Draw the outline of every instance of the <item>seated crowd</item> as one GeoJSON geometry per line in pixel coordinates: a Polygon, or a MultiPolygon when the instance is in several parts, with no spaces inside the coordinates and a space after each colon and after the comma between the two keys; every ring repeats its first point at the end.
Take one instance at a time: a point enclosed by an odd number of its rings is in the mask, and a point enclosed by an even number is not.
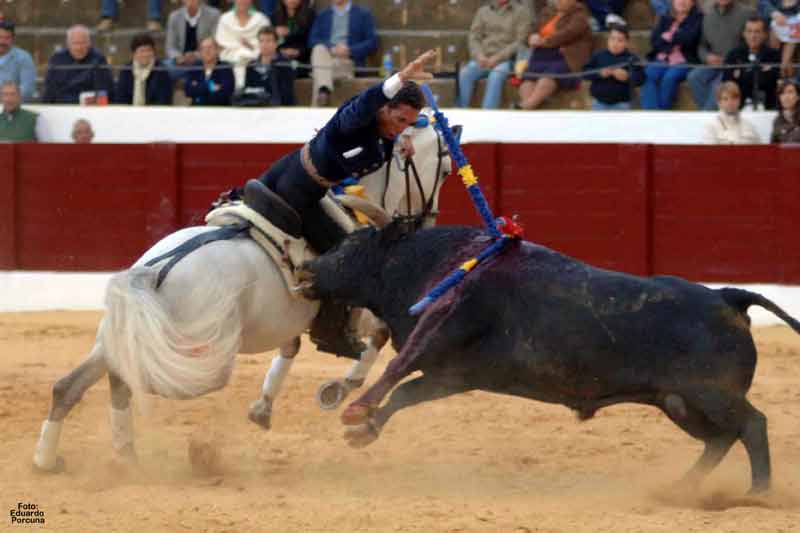
{"type": "MultiPolygon", "coordinates": [[[[644,61],[629,49],[630,32],[620,14],[625,1],[585,0],[552,0],[535,15],[532,0],[490,0],[476,11],[468,32],[469,60],[458,70],[457,103],[464,108],[479,103],[485,109],[499,108],[510,78],[519,85],[515,109],[537,109],[559,91],[571,91],[588,82],[594,111],[634,109],[637,98],[642,109],[663,110],[673,108],[681,83],[686,79],[697,109],[721,111],[716,123],[709,125],[708,139],[752,139],[746,125],[730,106],[781,110],[773,141],[790,138],[800,121],[793,119],[796,102],[786,104],[782,95],[797,92],[792,79],[793,33],[783,31],[788,19],[800,13],[800,2],[788,0],[759,0],[757,12],[736,0],[712,0],[702,9],[690,0],[650,0],[657,19],[650,36],[650,49],[644,61]],[[593,51],[593,30],[607,29],[607,47],[593,51]],[[479,79],[487,77],[482,102],[472,102],[479,79]],[[736,125],[744,131],[720,135],[719,129],[736,125]]],[[[307,105],[329,105],[336,80],[351,77],[379,47],[373,14],[353,0],[330,0],[330,7],[316,13],[312,0],[227,0],[232,8],[221,15],[219,1],[182,0],[182,6],[167,16],[164,59],[157,57],[157,43],[149,33],[135,34],[130,43],[131,61],[112,68],[102,53],[92,45],[90,28],[78,24],[67,30],[66,47],[49,58],[41,99],[42,103],[111,103],[133,105],[172,105],[175,89],[179,87],[192,105],[290,106],[299,103],[294,88],[297,77],[312,77],[312,95],[307,105]]],[[[0,83],[12,81],[21,103],[33,100],[37,71],[30,54],[14,45],[15,26],[0,17],[0,83]]],[[[100,29],[110,29],[116,18],[116,0],[104,0],[100,29]]],[[[150,22],[160,20],[161,0],[147,1],[150,22]]],[[[27,131],[37,121],[27,117],[27,131]]]]}

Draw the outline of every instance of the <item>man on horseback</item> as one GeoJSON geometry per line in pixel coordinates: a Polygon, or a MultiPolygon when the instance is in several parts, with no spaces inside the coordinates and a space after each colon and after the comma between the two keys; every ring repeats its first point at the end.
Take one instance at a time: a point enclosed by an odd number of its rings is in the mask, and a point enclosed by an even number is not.
{"type": "MultiPolygon", "coordinates": [[[[298,214],[301,234],[318,253],[324,253],[338,243],[346,233],[322,208],[319,202],[331,187],[350,177],[358,178],[376,170],[391,159],[395,139],[408,127],[414,124],[425,102],[424,95],[414,79],[427,80],[433,76],[424,70],[425,64],[435,56],[435,51],[428,51],[410,63],[398,73],[371,87],[344,103],[309,143],[278,160],[258,179],[298,214]]],[[[332,301],[323,301],[319,313],[312,324],[310,336],[319,350],[344,356],[359,357],[365,347],[356,335],[351,318],[351,308],[332,301]]],[[[413,148],[408,140],[404,148],[407,156],[413,154],[413,148]]],[[[245,204],[250,198],[245,189],[245,204]]]]}

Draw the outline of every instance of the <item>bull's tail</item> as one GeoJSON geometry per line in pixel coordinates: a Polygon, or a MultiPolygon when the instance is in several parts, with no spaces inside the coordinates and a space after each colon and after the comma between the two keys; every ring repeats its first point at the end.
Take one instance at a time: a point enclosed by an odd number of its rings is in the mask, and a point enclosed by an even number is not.
{"type": "Polygon", "coordinates": [[[723,299],[731,306],[743,314],[745,314],[748,308],[752,305],[757,305],[771,312],[788,324],[794,330],[800,334],[800,322],[791,316],[773,302],[760,294],[742,289],[726,287],[718,290],[723,299]]]}

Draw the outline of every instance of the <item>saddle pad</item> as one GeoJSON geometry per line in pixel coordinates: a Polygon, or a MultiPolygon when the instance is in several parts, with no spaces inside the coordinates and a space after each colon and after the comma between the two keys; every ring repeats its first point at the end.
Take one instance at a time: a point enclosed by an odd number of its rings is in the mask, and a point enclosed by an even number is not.
{"type": "Polygon", "coordinates": [[[299,283],[295,276],[296,269],[308,260],[313,259],[316,255],[304,239],[295,238],[279,229],[257,212],[241,202],[234,202],[213,210],[207,214],[205,220],[207,225],[218,226],[226,226],[238,224],[244,220],[250,222],[252,226],[249,231],[250,235],[274,261],[279,267],[287,287],[295,297],[303,297],[299,294],[290,290],[299,283]]]}

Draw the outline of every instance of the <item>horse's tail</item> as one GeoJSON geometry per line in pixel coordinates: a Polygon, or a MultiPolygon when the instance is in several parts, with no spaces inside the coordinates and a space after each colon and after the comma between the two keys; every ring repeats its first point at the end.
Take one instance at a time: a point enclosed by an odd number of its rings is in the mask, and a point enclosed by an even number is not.
{"type": "Polygon", "coordinates": [[[241,323],[237,298],[238,294],[225,294],[221,284],[212,280],[198,280],[179,301],[167,301],[162,292],[165,288],[156,289],[159,268],[138,266],[114,275],[108,283],[105,303],[107,312],[102,329],[102,341],[106,348],[109,367],[137,393],[152,393],[171,398],[190,398],[218,389],[226,384],[233,368],[241,337],[241,323]]]}

